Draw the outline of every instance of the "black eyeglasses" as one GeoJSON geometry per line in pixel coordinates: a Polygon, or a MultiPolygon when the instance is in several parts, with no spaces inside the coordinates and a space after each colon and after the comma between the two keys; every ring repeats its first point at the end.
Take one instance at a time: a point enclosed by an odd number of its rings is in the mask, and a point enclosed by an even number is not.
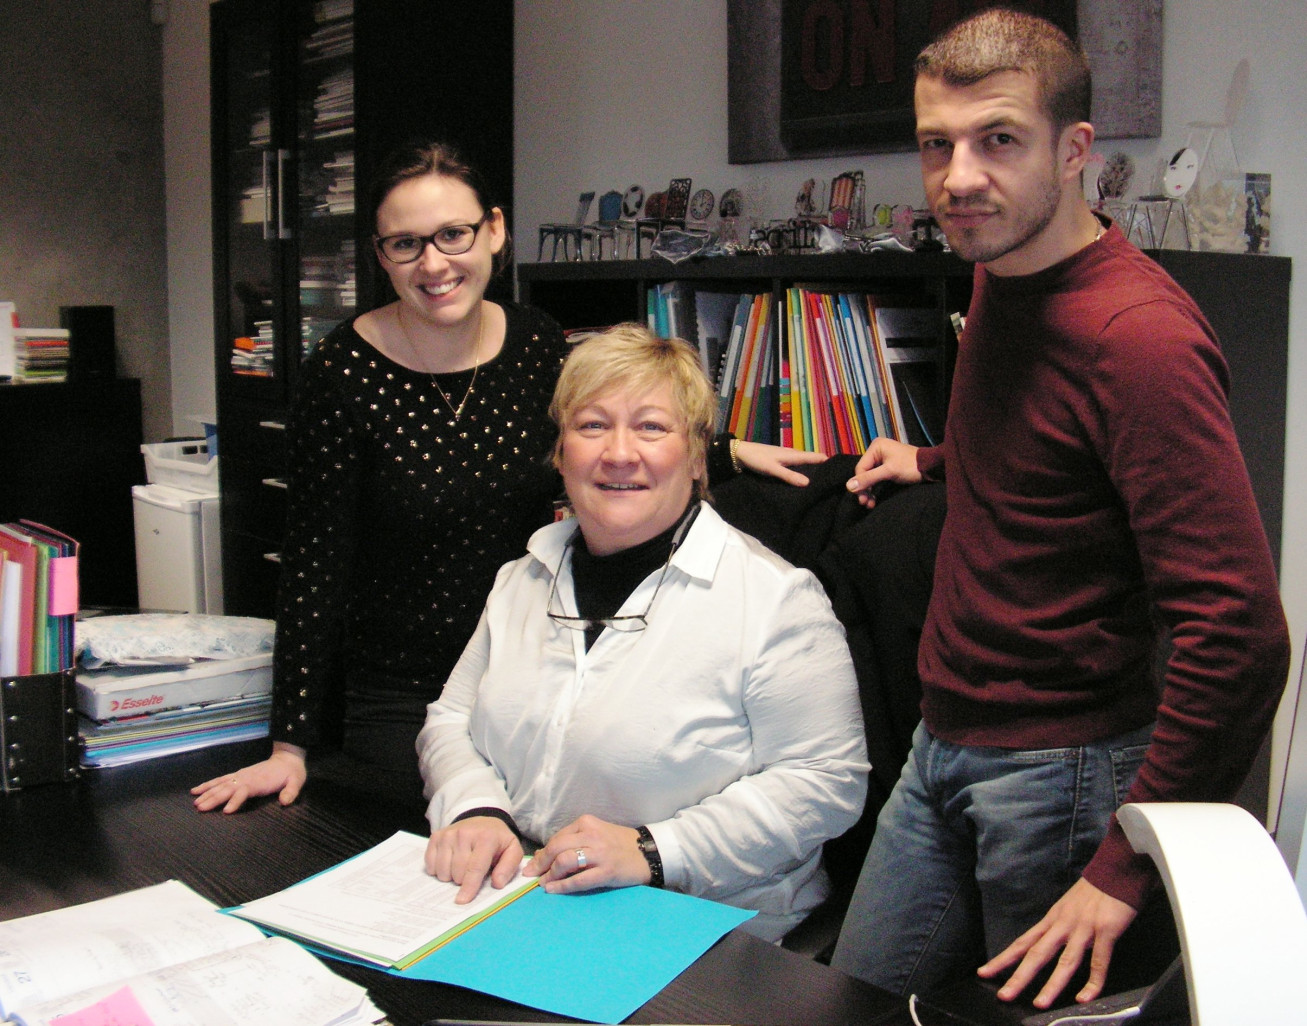
{"type": "Polygon", "coordinates": [[[648,624],[648,617],[666,575],[672,559],[701,507],[696,503],[689,513],[682,521],[673,538],[670,550],[648,604],[642,614],[597,618],[589,618],[552,612],[563,562],[574,544],[579,531],[570,538],[564,550],[564,554],[553,580],[546,610],[547,615],[553,622],[568,629],[584,631],[599,626],[622,632],[633,633],[645,630],[648,624]]]}
{"type": "Polygon", "coordinates": [[[448,225],[429,235],[424,236],[406,233],[380,237],[374,236],[374,242],[383,256],[392,262],[402,264],[416,261],[422,256],[428,244],[433,245],[441,253],[450,256],[462,255],[470,250],[475,243],[480,227],[490,219],[491,213],[487,212],[476,223],[448,225]]]}

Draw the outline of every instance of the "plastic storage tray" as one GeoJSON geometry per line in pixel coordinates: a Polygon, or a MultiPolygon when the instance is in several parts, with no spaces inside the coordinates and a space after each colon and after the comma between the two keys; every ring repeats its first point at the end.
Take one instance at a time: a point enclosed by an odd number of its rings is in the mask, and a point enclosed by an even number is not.
{"type": "Polygon", "coordinates": [[[185,440],[142,445],[141,450],[144,456],[147,481],[152,484],[163,484],[184,490],[213,494],[218,491],[217,456],[210,455],[207,442],[202,440],[185,440]]]}

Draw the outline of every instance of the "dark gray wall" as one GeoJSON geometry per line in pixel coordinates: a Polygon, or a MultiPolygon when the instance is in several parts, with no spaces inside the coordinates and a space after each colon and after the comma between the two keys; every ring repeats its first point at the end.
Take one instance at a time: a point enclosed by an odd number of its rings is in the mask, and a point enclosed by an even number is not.
{"type": "Polygon", "coordinates": [[[0,300],[14,300],[23,326],[57,327],[60,305],[107,304],[115,307],[118,374],[142,379],[145,438],[155,441],[171,433],[167,317],[160,27],[152,25],[148,0],[0,0],[0,300]]]}

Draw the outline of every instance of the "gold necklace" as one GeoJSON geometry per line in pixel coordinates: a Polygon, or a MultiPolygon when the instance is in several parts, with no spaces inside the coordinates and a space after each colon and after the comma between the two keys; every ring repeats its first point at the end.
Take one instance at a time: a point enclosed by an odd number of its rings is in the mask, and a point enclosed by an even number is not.
{"type": "Polygon", "coordinates": [[[418,365],[417,369],[428,374],[433,386],[440,395],[453,415],[456,422],[459,418],[473,392],[479,367],[479,355],[484,329],[484,312],[482,311],[478,327],[477,341],[474,350],[474,366],[471,380],[462,400],[456,408],[448,395],[437,381],[435,373],[426,368],[419,352],[408,332],[403,318],[404,308],[401,304],[398,309],[397,318],[403,337],[418,365]]]}

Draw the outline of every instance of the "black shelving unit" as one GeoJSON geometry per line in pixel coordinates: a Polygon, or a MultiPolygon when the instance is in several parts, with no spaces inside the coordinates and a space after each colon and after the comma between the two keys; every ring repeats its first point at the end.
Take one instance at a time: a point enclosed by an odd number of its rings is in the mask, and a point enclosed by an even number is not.
{"type": "MultiPolygon", "coordinates": [[[[566,328],[605,326],[622,320],[646,320],[646,296],[660,284],[677,281],[694,290],[771,294],[779,312],[788,288],[802,287],[818,291],[865,293],[903,305],[934,308],[938,322],[934,335],[938,367],[933,374],[933,409],[946,410],[957,337],[949,316],[966,311],[970,296],[972,267],[950,253],[934,251],[913,253],[894,252],[797,255],[741,255],[670,263],[665,259],[555,262],[518,265],[517,272],[519,299],[548,311],[566,328]]],[[[769,344],[786,346],[789,327],[784,317],[775,317],[769,344]]],[[[756,439],[777,442],[776,436],[756,439]]]]}
{"type": "Polygon", "coordinates": [[[211,6],[211,47],[215,278],[215,339],[225,606],[228,614],[268,616],[272,614],[285,514],[285,425],[298,367],[313,342],[337,322],[389,299],[389,284],[371,254],[367,185],[383,155],[400,143],[417,137],[451,141],[486,175],[491,192],[512,212],[513,4],[506,0],[220,0],[211,6]]]}

